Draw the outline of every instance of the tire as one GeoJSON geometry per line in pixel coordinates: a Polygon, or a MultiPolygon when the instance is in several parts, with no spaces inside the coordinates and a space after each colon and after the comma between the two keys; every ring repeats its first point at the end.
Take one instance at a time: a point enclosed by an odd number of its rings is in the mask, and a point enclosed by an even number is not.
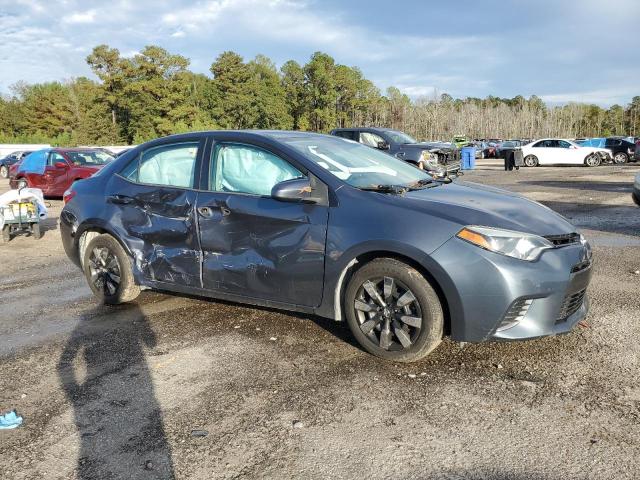
{"type": "Polygon", "coordinates": [[[443,336],[444,313],[441,303],[434,289],[421,273],[412,267],[393,258],[379,258],[364,265],[354,273],[346,288],[343,303],[349,328],[360,345],[371,354],[394,362],[414,362],[424,357],[439,345],[443,336]]]}
{"type": "Polygon", "coordinates": [[[117,240],[108,234],[101,234],[92,239],[87,246],[84,254],[83,269],[89,286],[96,297],[101,304],[115,305],[132,301],[140,294],[140,288],[135,284],[131,264],[131,260],[117,240]]]}
{"type": "Polygon", "coordinates": [[[625,164],[628,162],[629,158],[627,154],[623,152],[619,152],[614,155],[613,160],[615,164],[625,164]]]}
{"type": "Polygon", "coordinates": [[[11,240],[11,236],[10,225],[4,225],[2,231],[2,235],[1,240],[2,238],[2,243],[7,243],[11,240]]]}
{"type": "Polygon", "coordinates": [[[524,165],[528,167],[535,167],[539,165],[539,163],[537,157],[533,155],[527,155],[524,159],[524,165]]]}
{"type": "Polygon", "coordinates": [[[38,239],[42,238],[42,231],[41,227],[39,223],[33,223],[31,229],[31,235],[32,235],[34,239],[38,240],[38,239]]]}
{"type": "Polygon", "coordinates": [[[585,158],[584,163],[587,167],[596,167],[600,165],[602,161],[600,157],[600,156],[595,153],[592,153],[585,158]]]}
{"type": "Polygon", "coordinates": [[[0,177],[5,179],[8,178],[9,174],[9,170],[7,166],[5,165],[1,165],[0,168],[0,177]]]}
{"type": "Polygon", "coordinates": [[[28,187],[28,180],[25,178],[19,178],[17,181],[17,188],[19,189],[28,187]]]}

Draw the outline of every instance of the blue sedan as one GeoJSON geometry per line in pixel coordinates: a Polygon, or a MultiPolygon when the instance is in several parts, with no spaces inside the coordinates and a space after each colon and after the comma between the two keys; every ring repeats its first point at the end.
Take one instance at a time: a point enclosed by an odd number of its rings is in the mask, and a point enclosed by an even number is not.
{"type": "Polygon", "coordinates": [[[543,206],[513,193],[461,181],[441,182],[407,163],[348,139],[311,133],[268,131],[218,131],[171,136],[140,145],[112,162],[92,177],[75,183],[66,193],[59,229],[67,255],[82,269],[95,296],[105,304],[133,301],[142,289],[154,289],[298,311],[347,322],[356,340],[370,353],[394,361],[415,361],[427,355],[447,334],[456,341],[516,340],[566,333],[588,313],[587,289],[591,275],[591,251],[588,243],[567,220],[543,206]]]}

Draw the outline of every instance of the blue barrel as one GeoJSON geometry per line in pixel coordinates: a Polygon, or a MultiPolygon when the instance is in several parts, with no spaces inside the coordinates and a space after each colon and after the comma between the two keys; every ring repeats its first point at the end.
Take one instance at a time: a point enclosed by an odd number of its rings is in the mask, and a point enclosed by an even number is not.
{"type": "Polygon", "coordinates": [[[468,147],[462,147],[461,151],[462,167],[463,170],[469,170],[475,168],[475,146],[470,146],[468,147]]]}

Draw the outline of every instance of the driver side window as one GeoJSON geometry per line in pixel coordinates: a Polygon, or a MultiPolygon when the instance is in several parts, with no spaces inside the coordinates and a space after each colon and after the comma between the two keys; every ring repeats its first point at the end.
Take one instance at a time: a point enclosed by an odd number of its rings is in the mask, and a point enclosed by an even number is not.
{"type": "Polygon", "coordinates": [[[361,132],[359,136],[359,142],[370,147],[377,148],[380,142],[384,142],[383,138],[375,134],[368,132],[361,132]]]}
{"type": "Polygon", "coordinates": [[[209,185],[211,190],[219,192],[231,192],[265,196],[269,196],[273,187],[278,183],[286,180],[306,177],[301,172],[286,161],[267,151],[257,147],[240,144],[221,144],[216,146],[212,155],[211,161],[209,185]]]}
{"type": "Polygon", "coordinates": [[[62,162],[66,164],[67,163],[64,157],[60,154],[56,152],[51,152],[48,157],[47,164],[47,166],[53,166],[58,162],[62,162]]]}

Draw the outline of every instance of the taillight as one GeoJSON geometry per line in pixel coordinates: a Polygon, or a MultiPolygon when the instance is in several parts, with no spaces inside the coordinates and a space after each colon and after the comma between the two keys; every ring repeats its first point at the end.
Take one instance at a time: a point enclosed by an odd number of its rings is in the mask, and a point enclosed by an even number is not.
{"type": "Polygon", "coordinates": [[[72,200],[76,195],[77,192],[73,190],[73,186],[66,190],[63,194],[63,198],[64,204],[66,204],[72,200]]]}

